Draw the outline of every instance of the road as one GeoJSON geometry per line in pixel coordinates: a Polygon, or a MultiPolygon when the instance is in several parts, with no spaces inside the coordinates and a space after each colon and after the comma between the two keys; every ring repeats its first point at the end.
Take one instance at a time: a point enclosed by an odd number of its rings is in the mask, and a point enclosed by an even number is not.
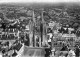
{"type": "Polygon", "coordinates": [[[33,47],[35,48],[31,47],[26,47],[25,46],[24,51],[21,57],[46,57],[44,56],[45,54],[45,49],[43,48],[39,48],[33,47]]]}

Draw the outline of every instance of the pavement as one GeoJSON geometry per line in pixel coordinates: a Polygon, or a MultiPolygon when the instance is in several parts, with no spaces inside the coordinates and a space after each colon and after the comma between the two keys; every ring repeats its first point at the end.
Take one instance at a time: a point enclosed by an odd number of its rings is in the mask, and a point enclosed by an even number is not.
{"type": "Polygon", "coordinates": [[[45,49],[43,48],[36,47],[38,48],[34,47],[24,47],[24,51],[21,57],[45,57],[45,49]]]}

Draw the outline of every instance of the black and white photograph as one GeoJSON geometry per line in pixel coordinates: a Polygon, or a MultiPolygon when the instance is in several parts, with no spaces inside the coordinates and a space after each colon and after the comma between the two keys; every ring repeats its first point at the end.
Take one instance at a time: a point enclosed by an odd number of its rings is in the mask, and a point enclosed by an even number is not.
{"type": "Polygon", "coordinates": [[[80,0],[0,0],[0,57],[80,57],[80,0]]]}

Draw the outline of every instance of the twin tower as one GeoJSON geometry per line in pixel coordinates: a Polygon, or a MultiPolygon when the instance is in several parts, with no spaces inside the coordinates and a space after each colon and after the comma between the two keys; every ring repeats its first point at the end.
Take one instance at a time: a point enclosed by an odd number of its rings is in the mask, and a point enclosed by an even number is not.
{"type": "Polygon", "coordinates": [[[36,19],[35,15],[35,11],[33,9],[32,11],[32,18],[29,23],[29,27],[30,29],[29,33],[30,45],[32,47],[41,47],[45,46],[46,42],[47,44],[47,37],[46,36],[47,32],[46,34],[47,28],[46,27],[46,23],[44,19],[44,14],[43,16],[44,11],[42,9],[40,14],[38,19],[37,17],[36,19]]]}

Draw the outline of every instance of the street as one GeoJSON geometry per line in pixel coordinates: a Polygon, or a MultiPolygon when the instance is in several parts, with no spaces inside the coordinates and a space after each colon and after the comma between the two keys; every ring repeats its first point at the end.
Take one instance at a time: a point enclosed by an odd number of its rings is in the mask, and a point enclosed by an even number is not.
{"type": "Polygon", "coordinates": [[[35,48],[31,47],[26,47],[25,46],[24,51],[21,57],[45,57],[45,49],[43,48],[39,48],[33,47],[35,48]]]}

